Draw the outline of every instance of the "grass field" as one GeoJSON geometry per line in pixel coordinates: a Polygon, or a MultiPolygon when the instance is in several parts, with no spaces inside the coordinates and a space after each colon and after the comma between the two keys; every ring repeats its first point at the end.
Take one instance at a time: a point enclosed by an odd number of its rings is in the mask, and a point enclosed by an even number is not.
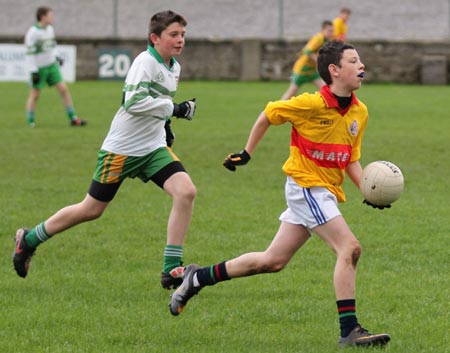
{"type": "MultiPolygon", "coordinates": [[[[2,220],[0,224],[0,353],[44,353],[243,352],[247,353],[280,352],[328,353],[343,351],[337,347],[338,324],[332,279],[335,257],[317,237],[313,237],[282,272],[231,281],[204,290],[191,301],[181,316],[172,318],[168,310],[169,292],[162,290],[159,283],[167,217],[171,206],[170,199],[158,187],[135,180],[125,182],[115,200],[99,220],[73,228],[49,241],[38,249],[27,280],[20,279],[12,269],[13,235],[18,226],[34,226],[65,205],[80,201],[87,191],[95,165],[97,153],[121,98],[122,82],[80,82],[70,86],[78,114],[90,122],[86,128],[70,128],[56,91],[47,89],[43,92],[37,112],[36,129],[27,128],[24,115],[27,86],[22,83],[1,83],[0,120],[1,177],[0,182],[2,220]]],[[[442,353],[450,351],[449,287],[450,229],[449,183],[450,167],[450,87],[386,85],[365,85],[357,94],[369,107],[370,118],[363,146],[362,165],[380,159],[390,160],[401,168],[405,177],[405,192],[390,210],[379,211],[362,205],[362,196],[348,181],[345,185],[348,201],[340,209],[365,249],[358,266],[357,302],[359,321],[373,332],[389,332],[393,339],[383,351],[391,353],[442,353]]],[[[249,165],[232,174],[220,166],[226,154],[242,149],[254,120],[267,102],[280,96],[288,83],[181,82],[176,101],[197,97],[198,108],[194,121],[174,120],[172,125],[176,135],[174,150],[187,168],[198,190],[193,218],[185,247],[185,262],[206,265],[236,256],[244,252],[265,249],[278,228],[278,217],[285,207],[282,165],[288,154],[289,126],[273,127],[258,147],[249,165]]]]}

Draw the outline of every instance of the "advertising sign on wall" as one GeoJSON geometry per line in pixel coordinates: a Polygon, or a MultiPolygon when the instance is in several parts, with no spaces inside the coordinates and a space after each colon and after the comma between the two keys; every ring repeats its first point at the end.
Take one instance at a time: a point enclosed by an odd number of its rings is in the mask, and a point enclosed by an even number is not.
{"type": "MultiPolygon", "coordinates": [[[[24,44],[0,44],[0,81],[22,81],[27,82],[30,76],[27,67],[26,50],[24,44]]],[[[64,65],[60,67],[63,77],[66,82],[74,82],[76,79],[76,46],[72,45],[58,45],[57,48],[61,56],[64,60],[64,65]]]]}

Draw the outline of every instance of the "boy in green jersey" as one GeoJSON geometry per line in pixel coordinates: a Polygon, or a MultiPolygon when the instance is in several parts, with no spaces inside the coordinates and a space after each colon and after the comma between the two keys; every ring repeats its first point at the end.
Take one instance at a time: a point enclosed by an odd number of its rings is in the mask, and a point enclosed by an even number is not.
{"type": "Polygon", "coordinates": [[[57,50],[54,30],[52,25],[54,18],[54,14],[52,9],[48,7],[38,7],[36,14],[37,23],[27,30],[25,38],[26,51],[29,71],[30,71],[30,92],[26,104],[27,120],[30,127],[35,127],[35,113],[37,102],[40,96],[41,91],[46,85],[51,86],[55,86],[60,95],[66,110],[71,126],[85,126],[87,122],[77,117],[74,110],[72,98],[68,88],[64,81],[58,65],[63,65],[63,59],[57,50]]]}

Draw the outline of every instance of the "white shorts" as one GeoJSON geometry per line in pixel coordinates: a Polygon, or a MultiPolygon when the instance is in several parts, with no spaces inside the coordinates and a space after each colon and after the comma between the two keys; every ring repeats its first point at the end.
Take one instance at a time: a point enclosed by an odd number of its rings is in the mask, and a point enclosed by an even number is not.
{"type": "Polygon", "coordinates": [[[286,199],[288,208],[280,215],[279,220],[291,224],[299,224],[304,226],[311,232],[314,228],[327,222],[333,218],[341,215],[339,210],[336,196],[327,189],[323,187],[304,188],[297,184],[291,177],[287,177],[285,188],[286,199]]]}

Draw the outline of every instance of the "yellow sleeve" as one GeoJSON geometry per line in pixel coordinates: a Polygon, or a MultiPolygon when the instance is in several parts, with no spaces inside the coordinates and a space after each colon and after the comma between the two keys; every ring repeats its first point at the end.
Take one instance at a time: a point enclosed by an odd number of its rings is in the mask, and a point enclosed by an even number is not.
{"type": "Polygon", "coordinates": [[[300,95],[292,98],[288,100],[281,100],[268,103],[265,109],[266,114],[268,119],[272,125],[279,125],[283,124],[287,122],[293,123],[295,121],[301,120],[307,118],[311,113],[313,107],[313,103],[310,93],[304,93],[300,95]]]}
{"type": "Polygon", "coordinates": [[[318,33],[312,37],[303,50],[303,53],[308,55],[313,53],[317,53],[325,41],[324,37],[322,33],[318,33]]]}
{"type": "Polygon", "coordinates": [[[334,31],[334,38],[340,40],[344,40],[345,42],[346,37],[347,27],[344,21],[339,17],[338,17],[333,21],[334,31]]]}

